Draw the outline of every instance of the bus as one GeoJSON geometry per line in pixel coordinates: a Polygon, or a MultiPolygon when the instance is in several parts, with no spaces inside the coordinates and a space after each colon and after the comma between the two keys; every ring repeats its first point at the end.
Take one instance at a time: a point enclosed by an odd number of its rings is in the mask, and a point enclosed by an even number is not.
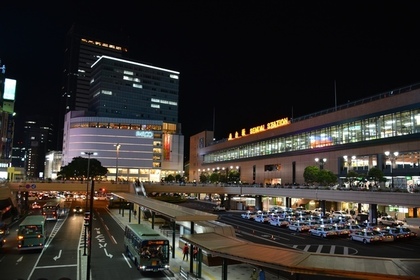
{"type": "Polygon", "coordinates": [[[42,250],[44,247],[47,240],[45,225],[45,216],[41,215],[32,215],[26,217],[20,224],[18,230],[17,238],[18,244],[18,251],[25,250],[42,250]]]}
{"type": "Polygon", "coordinates": [[[55,202],[52,201],[45,203],[42,208],[42,215],[44,215],[46,219],[47,220],[51,220],[55,221],[59,218],[60,210],[60,204],[59,202],[55,202]]]}
{"type": "Polygon", "coordinates": [[[143,271],[150,271],[155,272],[169,270],[170,246],[167,238],[146,225],[138,224],[129,224],[125,226],[124,239],[125,254],[132,260],[138,270],[143,271]]]}

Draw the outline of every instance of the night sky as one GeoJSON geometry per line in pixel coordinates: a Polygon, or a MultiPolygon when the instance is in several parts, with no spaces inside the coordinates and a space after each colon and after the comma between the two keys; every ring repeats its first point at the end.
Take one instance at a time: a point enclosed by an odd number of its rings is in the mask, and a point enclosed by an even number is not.
{"type": "Polygon", "coordinates": [[[414,1],[370,1],[366,2],[314,1],[156,1],[118,1],[119,7],[103,7],[107,2],[84,1],[90,4],[71,4],[77,1],[61,1],[57,7],[43,5],[9,6],[3,3],[0,9],[0,53],[1,65],[6,65],[6,77],[17,79],[17,98],[15,108],[19,118],[37,113],[57,116],[64,59],[65,35],[74,21],[115,31],[121,30],[131,37],[130,56],[135,60],[180,72],[180,120],[187,147],[190,136],[206,129],[215,131],[216,139],[227,138],[229,133],[287,117],[298,117],[397,88],[420,82],[420,60],[419,35],[420,26],[419,5],[414,1]]]}

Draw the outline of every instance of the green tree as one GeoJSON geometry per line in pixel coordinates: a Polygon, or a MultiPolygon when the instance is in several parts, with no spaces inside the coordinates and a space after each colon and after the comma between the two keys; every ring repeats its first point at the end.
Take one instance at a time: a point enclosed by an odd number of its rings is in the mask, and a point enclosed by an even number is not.
{"type": "Polygon", "coordinates": [[[201,173],[199,179],[201,184],[202,183],[206,183],[208,181],[208,177],[207,173],[201,173]]]}
{"type": "Polygon", "coordinates": [[[210,178],[210,182],[212,183],[215,183],[220,181],[220,177],[218,173],[215,172],[211,174],[209,180],[210,178]]]}
{"type": "Polygon", "coordinates": [[[183,179],[182,176],[180,174],[176,174],[175,179],[177,182],[183,181],[181,180],[183,179]]]}
{"type": "Polygon", "coordinates": [[[165,177],[165,182],[174,182],[175,181],[175,177],[171,174],[169,174],[169,175],[165,177]]]}
{"type": "Polygon", "coordinates": [[[320,170],[318,167],[314,166],[309,166],[305,168],[303,176],[306,183],[311,184],[317,182],[318,182],[318,174],[320,170]]]}
{"type": "Polygon", "coordinates": [[[89,178],[95,178],[104,176],[108,173],[108,169],[102,166],[100,161],[96,159],[92,158],[90,159],[82,157],[75,157],[68,165],[62,166],[60,171],[58,173],[59,176],[64,179],[76,178],[77,180],[87,179],[88,174],[88,165],[89,167],[89,178]]]}
{"type": "Polygon", "coordinates": [[[368,177],[374,180],[376,186],[378,182],[382,182],[386,181],[386,178],[384,178],[382,170],[378,169],[380,168],[372,167],[368,172],[368,177]]]}
{"type": "Polygon", "coordinates": [[[317,181],[321,184],[320,185],[328,186],[326,185],[331,185],[337,182],[337,177],[332,171],[323,169],[318,172],[318,177],[317,181]]]}

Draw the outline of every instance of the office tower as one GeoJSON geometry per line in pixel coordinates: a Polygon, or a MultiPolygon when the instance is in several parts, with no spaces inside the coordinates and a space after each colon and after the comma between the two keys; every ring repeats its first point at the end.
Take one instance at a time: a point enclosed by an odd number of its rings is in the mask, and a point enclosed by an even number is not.
{"type": "Polygon", "coordinates": [[[35,179],[40,178],[44,178],[44,172],[45,158],[48,152],[52,151],[54,147],[53,137],[54,133],[54,129],[52,117],[31,116],[25,121],[24,128],[24,145],[26,153],[25,156],[25,161],[26,177],[35,179]]]}
{"type": "Polygon", "coordinates": [[[181,126],[178,122],[179,82],[179,72],[124,59],[105,56],[101,56],[92,66],[89,111],[72,111],[66,114],[63,137],[63,156],[62,161],[65,166],[75,157],[79,156],[85,152],[95,153],[95,159],[99,160],[104,167],[108,168],[107,180],[130,181],[136,180],[145,181],[159,181],[168,175],[183,174],[184,137],[181,133],[181,126]]]}
{"type": "Polygon", "coordinates": [[[131,118],[136,119],[159,120],[176,125],[178,123],[179,95],[179,72],[149,65],[130,60],[115,58],[107,56],[101,56],[93,65],[91,75],[91,101],[89,104],[89,111],[95,112],[96,116],[103,117],[131,118]]]}
{"type": "Polygon", "coordinates": [[[61,101],[59,115],[57,149],[61,151],[62,143],[62,130],[64,126],[64,117],[69,111],[80,110],[87,110],[89,101],[89,91],[91,80],[90,73],[92,64],[102,55],[108,55],[114,57],[122,57],[127,51],[128,37],[119,32],[114,33],[107,30],[105,31],[98,28],[90,28],[77,24],[73,24],[66,36],[66,43],[63,76],[63,83],[61,95],[61,101]]]}

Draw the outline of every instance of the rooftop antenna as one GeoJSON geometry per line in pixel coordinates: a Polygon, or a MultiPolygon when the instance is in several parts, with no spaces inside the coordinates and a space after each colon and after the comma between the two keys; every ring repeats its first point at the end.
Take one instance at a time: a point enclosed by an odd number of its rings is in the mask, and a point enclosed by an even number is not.
{"type": "Polygon", "coordinates": [[[337,102],[336,87],[336,80],[334,80],[334,87],[335,101],[335,112],[337,109],[337,102]]]}
{"type": "Polygon", "coordinates": [[[215,107],[213,107],[213,137],[215,140],[215,107]]]}

